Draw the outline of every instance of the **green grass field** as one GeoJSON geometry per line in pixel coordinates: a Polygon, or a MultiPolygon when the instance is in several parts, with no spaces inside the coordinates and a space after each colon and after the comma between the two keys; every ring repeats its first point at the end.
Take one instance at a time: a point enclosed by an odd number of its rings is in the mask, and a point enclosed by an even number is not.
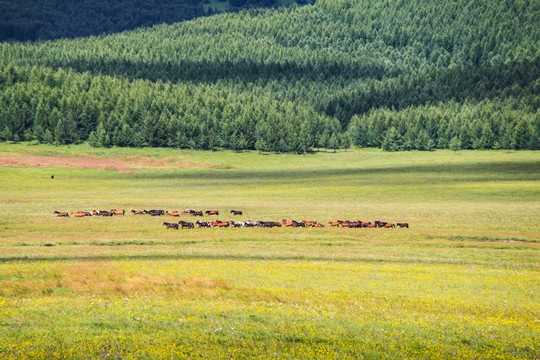
{"type": "Polygon", "coordinates": [[[0,143],[0,162],[27,166],[0,166],[0,339],[0,358],[131,359],[223,359],[252,358],[480,359],[537,358],[539,353],[540,321],[539,243],[540,239],[540,152],[492,151],[452,151],[386,153],[376,149],[322,152],[305,155],[186,151],[166,149],[97,149],[84,145],[62,147],[0,143]],[[178,218],[131,215],[130,209],[185,210],[219,209],[222,220],[232,220],[230,209],[244,210],[241,220],[314,220],[325,223],[337,220],[408,222],[410,229],[274,228],[167,230],[160,223],[178,218]],[[126,209],[126,215],[113,217],[57,218],[52,211],[114,209],[126,209]]]}

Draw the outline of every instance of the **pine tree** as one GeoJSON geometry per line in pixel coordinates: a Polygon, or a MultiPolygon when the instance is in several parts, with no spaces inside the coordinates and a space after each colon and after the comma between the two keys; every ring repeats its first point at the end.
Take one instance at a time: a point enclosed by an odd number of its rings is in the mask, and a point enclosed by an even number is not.
{"type": "Polygon", "coordinates": [[[420,130],[414,142],[414,145],[417,150],[427,150],[428,144],[430,139],[425,130],[420,130]]]}
{"type": "Polygon", "coordinates": [[[335,151],[339,148],[339,144],[338,139],[335,132],[333,132],[328,142],[328,147],[334,151],[332,152],[337,152],[335,151]]]}
{"type": "Polygon", "coordinates": [[[9,127],[6,125],[4,129],[0,133],[0,138],[5,141],[8,141],[13,140],[13,134],[9,127]]]}
{"type": "Polygon", "coordinates": [[[467,124],[463,124],[460,131],[459,138],[461,144],[461,148],[464,149],[471,149],[472,147],[472,135],[469,127],[467,124]]]}
{"type": "Polygon", "coordinates": [[[55,131],[55,140],[57,144],[65,144],[66,142],[66,133],[63,121],[61,120],[63,119],[59,119],[56,126],[55,131]]]}
{"type": "Polygon", "coordinates": [[[340,148],[345,149],[350,149],[352,142],[350,138],[350,136],[348,132],[345,132],[340,135],[340,148]]]}
{"type": "Polygon", "coordinates": [[[44,141],[48,144],[52,144],[54,140],[54,137],[50,129],[46,129],[43,136],[44,141]]]}
{"type": "Polygon", "coordinates": [[[521,119],[515,127],[513,135],[512,143],[512,147],[517,150],[528,149],[529,142],[531,141],[531,133],[529,125],[525,119],[521,119]]]}
{"type": "Polygon", "coordinates": [[[327,148],[329,147],[329,143],[330,135],[327,129],[325,129],[322,133],[319,139],[318,146],[318,147],[323,148],[327,148]]]}
{"type": "Polygon", "coordinates": [[[309,149],[312,143],[312,138],[309,123],[305,122],[304,121],[301,125],[299,134],[300,146],[301,151],[305,154],[309,149]]]}
{"type": "Polygon", "coordinates": [[[461,142],[457,136],[456,136],[452,138],[449,145],[449,149],[455,152],[461,150],[461,142]]]}
{"type": "Polygon", "coordinates": [[[387,131],[384,138],[382,142],[381,148],[385,151],[396,151],[400,150],[400,144],[401,140],[399,134],[396,129],[395,127],[391,126],[387,131]]]}

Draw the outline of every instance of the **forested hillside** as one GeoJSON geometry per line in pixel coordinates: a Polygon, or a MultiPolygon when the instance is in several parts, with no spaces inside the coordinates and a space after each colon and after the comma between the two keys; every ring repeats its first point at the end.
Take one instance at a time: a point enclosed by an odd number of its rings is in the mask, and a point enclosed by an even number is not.
{"type": "Polygon", "coordinates": [[[387,150],[448,148],[459,149],[490,148],[540,149],[540,2],[523,0],[509,1],[452,1],[318,0],[315,5],[289,8],[248,10],[233,14],[222,14],[170,25],[163,25],[107,36],[33,43],[0,45],[0,123],[1,137],[5,140],[33,139],[63,144],[86,139],[96,146],[165,146],[210,149],[221,147],[267,151],[300,152],[319,147],[378,146],[387,150]]]}

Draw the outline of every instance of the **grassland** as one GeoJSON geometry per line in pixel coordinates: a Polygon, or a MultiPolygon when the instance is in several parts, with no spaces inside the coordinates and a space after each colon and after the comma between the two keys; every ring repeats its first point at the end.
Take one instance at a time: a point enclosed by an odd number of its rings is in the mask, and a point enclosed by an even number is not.
{"type": "Polygon", "coordinates": [[[385,153],[375,149],[301,155],[183,151],[164,149],[96,149],[82,145],[63,147],[21,144],[0,144],[0,158],[22,159],[37,155],[43,158],[32,166],[0,167],[0,339],[0,358],[198,358],[209,359],[242,358],[365,358],[372,359],[427,358],[478,359],[537,358],[540,332],[539,280],[540,202],[540,152],[474,151],[449,151],[385,153]],[[323,222],[339,219],[379,220],[410,223],[410,229],[298,229],[284,228],[165,230],[160,223],[169,219],[130,215],[108,218],[56,218],[52,211],[111,209],[219,209],[224,220],[232,219],[227,210],[239,208],[244,211],[244,220],[315,220],[323,222]],[[99,158],[107,166],[93,168],[99,158]],[[54,157],[55,168],[46,167],[54,157]]]}

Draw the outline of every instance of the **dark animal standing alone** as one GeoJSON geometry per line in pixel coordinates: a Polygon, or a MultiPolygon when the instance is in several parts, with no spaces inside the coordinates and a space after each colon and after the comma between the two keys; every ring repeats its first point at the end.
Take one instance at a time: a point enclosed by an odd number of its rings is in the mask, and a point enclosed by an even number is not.
{"type": "Polygon", "coordinates": [[[397,223],[397,226],[401,228],[409,228],[409,224],[407,223],[397,223]]]}
{"type": "Polygon", "coordinates": [[[232,210],[229,212],[232,213],[234,215],[243,215],[242,211],[232,210]]]}

